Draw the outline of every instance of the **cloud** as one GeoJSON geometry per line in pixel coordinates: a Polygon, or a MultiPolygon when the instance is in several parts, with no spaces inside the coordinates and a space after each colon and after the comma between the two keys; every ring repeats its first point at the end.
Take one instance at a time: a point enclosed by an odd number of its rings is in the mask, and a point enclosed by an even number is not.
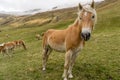
{"type": "MultiPolygon", "coordinates": [[[[84,2],[89,2],[93,0],[81,0],[83,1],[79,0],[0,0],[0,11],[8,11],[6,12],[13,11],[24,11],[38,8],[41,9],[49,9],[55,6],[66,4],[69,4],[81,2],[83,3],[84,2]]],[[[99,0],[94,0],[97,1],[101,1],[99,0]]]]}

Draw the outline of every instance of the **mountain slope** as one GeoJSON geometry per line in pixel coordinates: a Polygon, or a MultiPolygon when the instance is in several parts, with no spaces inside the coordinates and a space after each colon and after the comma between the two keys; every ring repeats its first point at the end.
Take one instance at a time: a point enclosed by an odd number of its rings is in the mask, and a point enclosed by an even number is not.
{"type": "MultiPolygon", "coordinates": [[[[32,25],[40,26],[39,25],[49,22],[47,23],[54,22],[63,21],[63,20],[67,21],[67,20],[75,18],[77,13],[75,12],[77,12],[77,8],[75,7],[71,8],[67,8],[61,9],[50,11],[40,13],[34,14],[36,15],[31,15],[17,16],[12,16],[12,18],[11,19],[5,18],[1,23],[0,21],[2,27],[3,26],[7,26],[8,25],[12,27],[20,27],[26,25],[28,27],[32,25]],[[38,20],[36,23],[35,21],[36,19],[38,19],[36,20],[40,19],[39,22],[38,24],[38,20]],[[35,22],[33,23],[32,24],[28,22],[35,22]],[[41,18],[43,20],[41,23],[41,18]],[[8,24],[5,24],[6,23],[8,24]]],[[[28,13],[32,11],[32,12],[37,10],[38,11],[41,9],[37,9],[35,10],[31,10],[24,13],[28,13]]]]}

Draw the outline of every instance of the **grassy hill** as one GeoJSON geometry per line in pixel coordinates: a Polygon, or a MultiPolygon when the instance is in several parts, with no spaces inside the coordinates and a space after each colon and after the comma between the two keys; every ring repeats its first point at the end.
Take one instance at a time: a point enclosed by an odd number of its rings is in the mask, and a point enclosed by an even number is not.
{"type": "MultiPolygon", "coordinates": [[[[61,76],[62,76],[63,71],[64,59],[64,53],[52,52],[49,59],[47,69],[44,73],[42,70],[42,41],[35,40],[35,34],[37,33],[41,33],[45,31],[50,28],[59,29],[63,29],[68,27],[75,19],[77,15],[76,14],[77,8],[72,8],[74,9],[57,10],[59,11],[51,12],[47,12],[30,16],[26,16],[16,17],[16,20],[12,22],[14,22],[20,24],[20,27],[15,27],[8,25],[1,26],[0,29],[2,30],[0,33],[0,43],[16,40],[21,39],[23,39],[26,43],[28,50],[25,51],[24,49],[20,48],[15,49],[14,54],[9,53],[12,55],[12,58],[7,57],[9,56],[4,56],[0,55],[0,80],[62,80],[61,76]],[[56,15],[60,16],[60,21],[56,22],[50,22],[49,24],[43,25],[39,24],[39,21],[43,20],[51,20],[51,17],[53,13],[56,15]],[[27,24],[28,20],[30,24],[31,23],[33,23],[28,26],[27,24]],[[8,34],[10,38],[8,38],[4,35],[8,34]],[[22,23],[26,21],[26,24],[22,23]]],[[[98,17],[98,21],[95,29],[92,34],[92,37],[90,41],[86,42],[86,46],[84,48],[80,53],[80,54],[77,58],[76,63],[73,69],[73,72],[74,78],[70,80],[120,80],[120,22],[120,0],[107,0],[106,2],[101,4],[97,9],[98,17]]]]}

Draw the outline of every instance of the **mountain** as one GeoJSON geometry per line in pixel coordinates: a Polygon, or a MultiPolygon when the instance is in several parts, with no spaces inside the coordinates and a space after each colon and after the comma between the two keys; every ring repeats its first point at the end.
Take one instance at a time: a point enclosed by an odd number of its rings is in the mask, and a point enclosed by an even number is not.
{"type": "MultiPolygon", "coordinates": [[[[2,26],[6,26],[8,25],[14,27],[19,27],[24,26],[22,27],[26,26],[29,27],[34,25],[39,26],[44,25],[49,23],[53,23],[54,21],[54,23],[60,21],[65,21],[74,19],[76,17],[76,13],[77,7],[71,7],[74,6],[73,3],[72,5],[60,6],[56,6],[52,8],[49,10],[45,11],[41,9],[35,9],[31,10],[18,13],[10,13],[13,14],[19,14],[17,15],[13,15],[15,16],[6,14],[1,14],[0,25],[2,26]],[[2,16],[7,16],[3,18],[2,17],[2,16]],[[25,15],[20,15],[23,14],[25,15]],[[65,8],[66,7],[68,8],[65,8]]],[[[105,2],[99,2],[95,3],[97,4],[96,6],[97,8],[108,5],[108,4],[113,2],[117,0],[105,0],[105,2]]]]}
{"type": "MultiPolygon", "coordinates": [[[[32,15],[38,13],[49,11],[61,9],[65,8],[76,7],[74,6],[79,5],[77,4],[81,2],[78,0],[75,1],[71,3],[69,2],[70,3],[56,4],[53,8],[52,6],[47,8],[42,7],[44,8],[38,8],[24,11],[17,11],[19,10],[15,11],[17,10],[11,11],[0,11],[0,13],[4,14],[8,14],[17,16],[26,15],[32,15]]],[[[86,3],[84,2],[80,3],[84,5],[86,3]]],[[[89,3],[88,1],[87,5],[89,3]]],[[[102,1],[104,0],[100,0],[102,1]]],[[[98,2],[98,1],[97,0],[97,2],[98,2]]]]}
{"type": "Polygon", "coordinates": [[[42,9],[34,9],[26,11],[22,12],[25,14],[33,14],[38,13],[42,11],[42,9]]]}
{"type": "Polygon", "coordinates": [[[38,13],[42,11],[41,9],[34,9],[30,10],[21,12],[10,12],[0,11],[0,14],[9,15],[19,16],[24,15],[32,15],[38,13]]]}
{"type": "Polygon", "coordinates": [[[0,18],[6,18],[12,15],[8,14],[0,13],[0,18]]]}

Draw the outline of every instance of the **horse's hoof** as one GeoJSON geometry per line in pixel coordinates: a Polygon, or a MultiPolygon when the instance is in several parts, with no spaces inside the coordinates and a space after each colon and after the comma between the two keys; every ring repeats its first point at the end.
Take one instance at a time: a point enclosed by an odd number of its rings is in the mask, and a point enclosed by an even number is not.
{"type": "Polygon", "coordinates": [[[67,78],[64,78],[64,80],[67,80],[67,78]]]}
{"type": "Polygon", "coordinates": [[[73,75],[71,74],[70,73],[68,77],[70,78],[73,78],[73,75]]]}
{"type": "Polygon", "coordinates": [[[47,69],[45,68],[41,69],[44,71],[47,69]]]}

